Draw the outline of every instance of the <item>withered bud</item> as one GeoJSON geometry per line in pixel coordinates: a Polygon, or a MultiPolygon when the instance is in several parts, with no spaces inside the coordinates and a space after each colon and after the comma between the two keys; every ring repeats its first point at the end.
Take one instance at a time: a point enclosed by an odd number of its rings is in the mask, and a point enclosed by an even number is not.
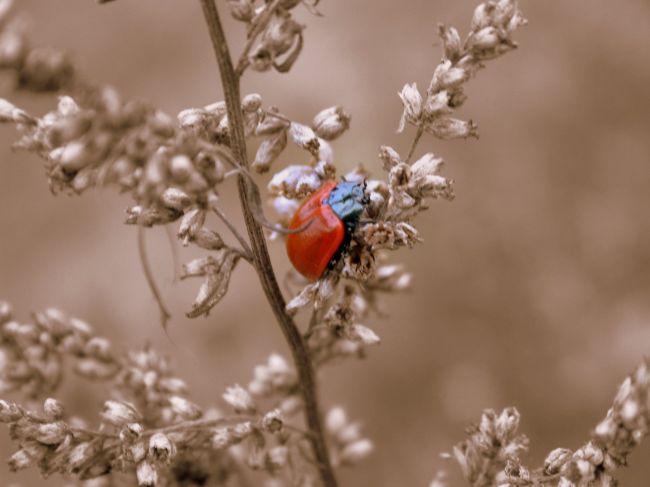
{"type": "Polygon", "coordinates": [[[271,468],[272,469],[279,469],[285,466],[287,463],[289,455],[289,451],[287,447],[283,445],[280,445],[269,449],[267,453],[267,461],[271,468]]]}
{"type": "Polygon", "coordinates": [[[264,113],[255,130],[255,135],[261,136],[274,134],[282,130],[283,131],[289,128],[290,123],[284,117],[274,116],[272,115],[277,112],[277,108],[272,108],[269,113],[264,113]]]}
{"type": "Polygon", "coordinates": [[[30,455],[28,454],[26,450],[22,449],[14,453],[7,461],[10,471],[14,472],[30,467],[34,462],[30,455]]]}
{"type": "Polygon", "coordinates": [[[296,199],[309,195],[318,189],[322,183],[321,179],[313,167],[301,165],[290,165],[274,175],[267,187],[270,194],[274,196],[283,196],[296,199]]]}
{"type": "Polygon", "coordinates": [[[177,234],[178,238],[182,240],[183,245],[187,245],[197,232],[203,227],[206,216],[206,211],[200,208],[194,208],[185,212],[181,221],[177,234]]]}
{"type": "Polygon", "coordinates": [[[457,61],[460,57],[463,51],[463,45],[458,31],[453,27],[449,27],[439,23],[438,28],[438,34],[443,43],[445,53],[445,57],[453,62],[457,61]]]}
{"type": "Polygon", "coordinates": [[[74,74],[74,68],[69,58],[63,53],[54,49],[45,47],[40,47],[31,50],[28,54],[19,72],[19,83],[23,86],[36,91],[55,91],[61,88],[70,82],[74,74]]]}
{"type": "Polygon", "coordinates": [[[291,122],[289,130],[289,135],[291,139],[296,145],[305,150],[306,150],[316,157],[318,157],[318,150],[320,145],[317,136],[311,128],[305,125],[293,122],[291,122]]]}
{"type": "Polygon", "coordinates": [[[59,161],[64,171],[71,172],[76,172],[94,161],[93,153],[85,143],[77,141],[74,141],[67,144],[63,149],[59,161]]]}
{"type": "Polygon", "coordinates": [[[158,476],[156,469],[153,463],[145,460],[140,462],[137,466],[136,473],[138,485],[144,487],[152,487],[157,484],[158,476]]]}
{"type": "Polygon", "coordinates": [[[170,440],[168,436],[159,432],[152,435],[149,441],[149,457],[157,462],[169,464],[175,455],[176,453],[176,447],[170,440]]]}
{"type": "Polygon", "coordinates": [[[191,160],[189,157],[183,154],[179,154],[172,157],[169,162],[169,170],[172,177],[177,183],[182,183],[188,180],[190,176],[195,170],[191,160]]]}
{"type": "Polygon", "coordinates": [[[437,137],[444,140],[473,137],[478,139],[478,127],[472,120],[466,121],[446,117],[444,118],[439,118],[430,123],[425,126],[425,130],[431,133],[437,137]]]}
{"type": "Polygon", "coordinates": [[[245,113],[252,113],[257,111],[261,108],[262,104],[262,96],[256,93],[252,93],[254,94],[249,94],[245,96],[242,100],[242,111],[245,113]]]}
{"type": "Polygon", "coordinates": [[[359,324],[354,324],[345,328],[345,336],[350,339],[357,342],[361,343],[363,345],[374,345],[380,343],[381,340],[377,334],[369,328],[363,325],[359,324]]]}
{"type": "Polygon", "coordinates": [[[261,143],[256,153],[255,159],[252,166],[258,173],[263,173],[268,171],[271,165],[287,146],[287,130],[282,130],[261,143]]]}
{"type": "Polygon", "coordinates": [[[68,430],[67,425],[62,422],[55,422],[51,423],[44,423],[39,425],[34,438],[39,442],[46,445],[56,445],[62,442],[66,437],[68,430]]]}
{"type": "Polygon", "coordinates": [[[397,131],[401,132],[404,130],[406,122],[413,124],[417,124],[418,123],[422,113],[422,97],[418,91],[416,83],[406,84],[398,94],[403,104],[403,113],[401,117],[397,131]]]}
{"type": "Polygon", "coordinates": [[[89,442],[83,442],[75,446],[69,453],[68,460],[70,468],[73,472],[78,469],[83,467],[96,453],[96,448],[89,442]]]}
{"type": "Polygon", "coordinates": [[[104,420],[116,426],[122,426],[131,423],[139,422],[140,416],[133,406],[121,401],[109,400],[104,403],[101,415],[104,420]]]}
{"type": "Polygon", "coordinates": [[[191,198],[183,191],[181,189],[173,187],[169,187],[164,190],[160,197],[160,200],[163,206],[170,208],[179,212],[181,212],[189,206],[192,202],[191,198]]]}
{"type": "Polygon", "coordinates": [[[53,398],[47,398],[44,402],[43,406],[43,410],[48,420],[53,421],[60,420],[63,416],[64,412],[64,408],[61,402],[53,398]]]}
{"type": "Polygon", "coordinates": [[[360,439],[345,446],[341,453],[340,459],[342,464],[354,464],[368,457],[372,453],[374,446],[370,440],[366,439],[360,439]]]}
{"type": "Polygon", "coordinates": [[[173,412],[184,419],[191,420],[199,419],[202,415],[202,411],[200,407],[187,399],[180,396],[172,396],[168,399],[170,404],[173,412]]]}
{"type": "Polygon", "coordinates": [[[266,431],[270,433],[275,433],[281,431],[284,423],[280,409],[274,409],[263,416],[261,424],[262,428],[266,431]]]}
{"type": "Polygon", "coordinates": [[[379,157],[381,160],[383,169],[388,172],[395,166],[402,162],[400,157],[398,153],[392,147],[386,146],[381,146],[379,152],[379,157]]]}
{"type": "Polygon", "coordinates": [[[220,235],[214,231],[204,227],[203,227],[194,234],[192,241],[194,243],[199,247],[208,250],[219,250],[225,247],[225,244],[220,235]]]}
{"type": "Polygon", "coordinates": [[[84,348],[84,351],[88,356],[96,358],[100,360],[109,361],[113,359],[111,344],[109,340],[105,338],[101,337],[93,337],[89,339],[84,348]]]}
{"type": "Polygon", "coordinates": [[[252,20],[254,13],[254,3],[250,0],[227,0],[229,10],[232,17],[239,21],[245,22],[249,22],[252,20]]]}
{"type": "Polygon", "coordinates": [[[84,377],[90,379],[96,379],[103,380],[111,378],[119,371],[119,366],[115,363],[109,363],[92,358],[79,359],[75,365],[75,372],[84,377]]]}
{"type": "Polygon", "coordinates": [[[323,110],[316,115],[312,123],[312,127],[318,136],[325,140],[332,140],[338,137],[349,128],[351,117],[339,106],[334,106],[323,110]]]}
{"type": "Polygon", "coordinates": [[[8,423],[16,421],[24,416],[24,411],[21,406],[13,402],[1,399],[0,400],[0,422],[4,423],[8,423]]]}
{"type": "Polygon", "coordinates": [[[249,392],[238,384],[227,388],[225,393],[222,396],[225,401],[238,413],[254,413],[256,410],[255,402],[249,392]]]}
{"type": "Polygon", "coordinates": [[[435,70],[430,85],[429,90],[432,94],[442,90],[446,90],[450,91],[456,88],[467,80],[470,74],[469,71],[460,67],[454,67],[449,59],[445,59],[439,63],[435,70]]]}
{"type": "Polygon", "coordinates": [[[0,325],[1,325],[11,320],[12,316],[12,308],[11,304],[5,301],[0,301],[0,325]]]}

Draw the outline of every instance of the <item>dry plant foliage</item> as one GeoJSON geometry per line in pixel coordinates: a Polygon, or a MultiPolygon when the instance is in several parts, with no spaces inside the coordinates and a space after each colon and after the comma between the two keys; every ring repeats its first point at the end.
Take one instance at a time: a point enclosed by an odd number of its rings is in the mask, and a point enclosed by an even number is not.
{"type": "MultiPolygon", "coordinates": [[[[340,106],[326,107],[308,123],[296,122],[256,94],[239,95],[239,80],[248,70],[288,72],[301,54],[305,27],[294,20],[292,11],[300,6],[317,15],[318,0],[226,0],[230,14],[244,25],[247,41],[240,57],[233,64],[214,0],[200,0],[220,70],[226,100],[183,110],[175,118],[143,102],[123,100],[114,88],[89,84],[81,80],[68,57],[55,49],[30,46],[24,23],[12,15],[13,0],[0,0],[0,68],[14,73],[19,90],[62,92],[56,108],[42,116],[33,115],[0,98],[0,122],[15,124],[21,136],[14,146],[37,154],[44,160],[51,192],[77,194],[99,186],[109,186],[133,198],[124,222],[140,229],[174,223],[179,241],[205,250],[205,256],[183,264],[183,278],[199,280],[195,302],[188,304],[187,317],[207,316],[226,294],[231,276],[242,263],[253,266],[291,350],[291,361],[273,353],[265,364],[257,365],[249,386],[234,385],[223,392],[224,409],[199,407],[189,399],[186,382],[174,376],[166,359],[150,348],[124,352],[116,351],[86,323],[53,308],[34,315],[28,323],[15,320],[10,304],[0,302],[0,392],[21,391],[26,405],[0,399],[0,421],[6,424],[17,449],[8,462],[13,471],[35,466],[45,477],[58,472],[83,485],[245,485],[248,468],[261,472],[257,477],[265,486],[337,486],[334,468],[357,464],[375,448],[340,406],[322,414],[318,401],[315,374],[324,364],[360,356],[381,339],[365,323],[380,306],[382,295],[407,290],[412,278],[403,265],[389,261],[390,251],[422,242],[413,219],[435,199],[453,200],[453,182],[442,174],[443,158],[428,152],[411,162],[423,133],[442,139],[477,137],[476,123],[454,118],[454,111],[465,102],[464,86],[486,63],[516,48],[513,33],[526,22],[514,0],[487,1],[476,7],[465,40],[453,26],[438,26],[444,52],[424,94],[411,82],[398,93],[404,107],[397,131],[413,125],[415,134],[407,155],[385,145],[378,150],[384,173],[375,178],[362,166],[343,176],[349,181],[364,181],[367,205],[344,256],[316,282],[309,283],[295,273],[288,277],[302,288],[285,304],[269,259],[263,227],[270,230],[269,238],[282,240],[288,223],[303,198],[338,177],[331,142],[347,132],[352,117],[340,106]],[[52,397],[66,374],[66,361],[82,379],[105,382],[111,391],[96,419],[68,417],[62,404],[52,397]],[[241,235],[220,209],[219,185],[237,183],[248,235],[241,235]],[[305,163],[275,168],[288,143],[305,151],[305,163]],[[274,171],[264,195],[253,174],[274,171]],[[278,215],[273,222],[263,214],[265,196],[278,215]],[[246,158],[246,142],[257,143],[254,161],[246,158]],[[205,220],[213,212],[223,225],[210,229],[205,220]],[[307,310],[305,324],[299,327],[293,318],[307,310]],[[224,230],[233,234],[234,244],[221,237],[224,230]]],[[[519,415],[513,407],[498,414],[489,409],[452,452],[470,486],[556,485],[560,486],[615,485],[612,475],[647,432],[650,406],[648,365],[644,364],[624,382],[606,418],[595,428],[591,440],[576,451],[557,449],[550,453],[541,469],[528,469],[519,458],[527,450],[527,438],[517,434],[519,415]]],[[[163,325],[169,317],[147,265],[141,237],[144,269],[160,308],[163,325]]],[[[441,475],[430,486],[445,485],[441,475]]]]}

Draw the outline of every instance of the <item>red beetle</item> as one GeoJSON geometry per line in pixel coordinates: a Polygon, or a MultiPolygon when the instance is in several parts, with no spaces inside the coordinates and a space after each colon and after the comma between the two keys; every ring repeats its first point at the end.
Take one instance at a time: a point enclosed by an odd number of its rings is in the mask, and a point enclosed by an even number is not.
{"type": "Polygon", "coordinates": [[[312,281],[321,277],[326,270],[336,264],[348,246],[359,219],[367,203],[365,192],[365,184],[345,181],[338,183],[331,181],[325,183],[322,187],[303,202],[294,215],[288,227],[292,230],[306,227],[301,231],[287,235],[287,253],[296,270],[312,281]]]}

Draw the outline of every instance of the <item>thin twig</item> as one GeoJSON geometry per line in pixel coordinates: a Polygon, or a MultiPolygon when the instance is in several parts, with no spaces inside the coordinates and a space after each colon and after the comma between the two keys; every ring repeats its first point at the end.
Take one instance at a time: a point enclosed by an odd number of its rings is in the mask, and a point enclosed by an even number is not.
{"type": "Polygon", "coordinates": [[[423,124],[419,124],[414,138],[405,161],[408,164],[415,151],[420,139],[424,132],[423,124]]]}
{"type": "Polygon", "coordinates": [[[267,6],[263,13],[260,15],[252,29],[248,34],[248,38],[243,51],[239,59],[236,70],[236,77],[240,78],[248,66],[249,64],[248,58],[250,51],[258,37],[266,27],[271,18],[272,15],[279,6],[282,0],[274,0],[271,4],[267,6]]]}
{"type": "Polygon", "coordinates": [[[138,248],[140,259],[145,277],[151,291],[160,311],[160,315],[161,325],[166,334],[167,332],[167,323],[171,316],[163,301],[163,299],[155,281],[147,256],[145,238],[145,230],[142,226],[138,225],[138,248]]]}
{"type": "MultiPolygon", "coordinates": [[[[285,310],[286,305],[272,267],[262,227],[255,218],[249,200],[249,194],[258,191],[249,179],[241,175],[238,179],[239,193],[249,237],[252,247],[255,266],[265,294],[289,346],[298,375],[301,392],[304,403],[307,427],[311,434],[308,437],[316,459],[316,464],[324,487],[334,487],[338,485],[330,460],[318,401],[313,367],[307,347],[297,326],[285,310]]],[[[241,109],[239,78],[233,66],[225,36],[214,0],[201,0],[204,15],[209,31],[219,68],[230,124],[231,149],[234,156],[242,167],[248,167],[243,116],[241,109]]]]}
{"type": "Polygon", "coordinates": [[[172,254],[173,278],[173,282],[177,282],[180,276],[179,269],[180,267],[179,262],[180,262],[177,243],[173,230],[171,225],[165,225],[165,229],[167,236],[171,254],[172,254]]]}
{"type": "Polygon", "coordinates": [[[216,215],[218,216],[239,242],[242,248],[242,257],[250,263],[253,264],[253,254],[251,249],[248,243],[244,238],[232,224],[227,218],[220,208],[215,203],[211,203],[211,208],[216,215]]]}

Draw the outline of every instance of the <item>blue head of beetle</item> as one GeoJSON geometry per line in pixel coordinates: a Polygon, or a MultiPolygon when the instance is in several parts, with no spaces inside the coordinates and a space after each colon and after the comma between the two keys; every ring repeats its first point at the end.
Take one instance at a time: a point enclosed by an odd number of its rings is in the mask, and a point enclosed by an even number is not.
{"type": "Polygon", "coordinates": [[[368,200],[365,190],[366,184],[365,179],[363,182],[341,181],[333,188],[328,197],[324,202],[329,205],[339,218],[347,225],[356,225],[367,204],[368,200]]]}

